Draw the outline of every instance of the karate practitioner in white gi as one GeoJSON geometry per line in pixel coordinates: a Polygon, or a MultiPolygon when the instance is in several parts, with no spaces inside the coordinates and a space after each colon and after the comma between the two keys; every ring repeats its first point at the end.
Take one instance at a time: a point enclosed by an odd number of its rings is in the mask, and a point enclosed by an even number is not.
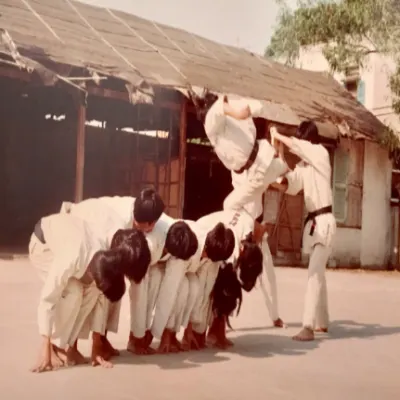
{"type": "MultiPolygon", "coordinates": [[[[244,290],[248,292],[252,290],[258,277],[262,289],[270,317],[276,327],[282,327],[283,323],[278,314],[278,309],[276,283],[273,263],[267,240],[267,234],[259,223],[256,227],[262,230],[259,233],[255,227],[255,222],[251,216],[244,210],[240,212],[226,210],[213,213],[202,218],[197,221],[204,229],[209,225],[218,222],[222,222],[228,228],[232,229],[235,237],[235,248],[231,257],[225,262],[232,263],[237,272],[239,280],[244,290]],[[266,288],[266,279],[269,283],[272,296],[270,297],[266,288]],[[250,236],[254,238],[249,243],[248,239],[250,236]]],[[[210,321],[211,301],[210,297],[218,272],[217,270],[213,275],[208,274],[204,294],[204,300],[208,305],[203,304],[203,314],[200,322],[193,324],[193,328],[196,333],[202,337],[201,343],[204,341],[206,329],[210,321]]],[[[226,337],[220,340],[216,338],[211,329],[209,333],[208,341],[216,343],[220,347],[226,347],[233,344],[226,337]]]]}
{"type": "Polygon", "coordinates": [[[65,356],[65,363],[79,364],[86,361],[77,348],[77,338],[87,338],[89,331],[93,330],[92,364],[110,368],[101,338],[106,328],[109,302],[119,301],[125,292],[125,285],[122,261],[124,256],[120,250],[106,250],[105,240],[83,220],[68,214],[56,214],[42,218],[36,225],[29,244],[30,260],[37,269],[44,283],[41,293],[38,310],[38,318],[39,332],[43,339],[38,364],[33,368],[33,372],[40,372],[61,366],[63,362],[62,357],[65,356]]]}
{"type": "MultiPolygon", "coordinates": [[[[108,238],[109,244],[113,234],[113,230],[118,221],[118,229],[128,229],[134,227],[145,233],[151,232],[162,214],[165,208],[163,201],[159,194],[151,188],[146,188],[142,190],[137,198],[129,196],[105,196],[97,198],[90,198],[76,204],[67,202],[62,204],[61,212],[66,212],[79,217],[88,222],[100,232],[108,238]]],[[[150,251],[148,248],[149,242],[141,244],[136,250],[137,256],[135,260],[135,268],[132,275],[128,273],[131,283],[129,294],[132,295],[135,286],[139,285],[144,276],[142,273],[147,271],[150,261],[150,251]]],[[[118,328],[121,302],[110,304],[109,311],[109,317],[106,332],[110,331],[116,333],[118,328]]],[[[113,356],[119,356],[119,351],[111,347],[106,336],[102,339],[108,344],[113,356]]]]}
{"type": "Polygon", "coordinates": [[[305,121],[300,124],[297,133],[297,137],[287,137],[280,134],[275,127],[271,128],[271,137],[287,146],[291,152],[298,156],[302,161],[298,163],[294,170],[286,174],[284,181],[274,186],[290,195],[297,195],[302,189],[304,193],[305,206],[308,213],[303,234],[303,252],[310,255],[308,270],[308,281],[306,293],[303,320],[303,329],[292,339],[303,341],[314,340],[314,331],[327,332],[329,321],[326,276],[326,266],[332,250],[333,241],[336,231],[336,222],[332,212],[332,192],[331,183],[332,173],[329,154],[325,147],[321,145],[317,127],[313,121],[305,121]]]}
{"type": "Polygon", "coordinates": [[[198,246],[195,254],[188,260],[177,259],[171,256],[167,261],[164,275],[157,300],[151,331],[153,336],[161,339],[158,351],[162,353],[173,352],[179,350],[188,350],[192,344],[196,347],[196,340],[191,334],[190,328],[185,334],[181,346],[177,340],[176,335],[181,327],[187,328],[197,299],[198,291],[198,270],[210,262],[217,263],[228,258],[232,253],[234,246],[234,237],[231,230],[225,228],[223,224],[216,224],[213,229],[206,231],[199,229],[196,223],[191,222],[190,226],[197,236],[198,246]]]}
{"type": "Polygon", "coordinates": [[[131,330],[127,350],[136,354],[154,354],[155,351],[150,347],[153,337],[151,329],[154,310],[159,293],[160,288],[165,272],[165,265],[168,259],[172,257],[177,260],[188,260],[194,255],[198,247],[197,237],[190,227],[185,221],[177,220],[163,214],[157,223],[151,233],[146,234],[146,238],[149,244],[151,255],[151,266],[143,281],[138,284],[132,282],[130,289],[131,319],[131,330]]]}
{"type": "MultiPolygon", "coordinates": [[[[142,190],[137,199],[129,196],[116,196],[110,197],[90,198],[76,204],[72,203],[63,203],[62,210],[76,216],[80,217],[98,231],[100,235],[105,235],[108,239],[107,245],[109,245],[114,234],[116,225],[120,229],[128,229],[134,227],[144,232],[148,233],[152,231],[160,217],[165,207],[161,198],[152,188],[148,188],[142,190]]],[[[145,276],[150,263],[150,257],[149,242],[144,243],[142,238],[141,244],[136,248],[135,267],[131,272],[127,271],[127,275],[131,282],[130,295],[136,286],[140,284],[142,280],[145,276]]],[[[119,321],[121,302],[117,302],[109,305],[109,315],[105,337],[103,339],[106,343],[113,356],[118,356],[120,351],[113,349],[106,336],[108,331],[117,333],[119,321]]]]}
{"type": "Polygon", "coordinates": [[[203,123],[208,138],[220,160],[232,173],[232,181],[234,189],[225,199],[223,208],[239,211],[246,206],[252,208],[251,213],[255,220],[262,211],[261,204],[261,198],[263,193],[268,187],[273,182],[281,175],[282,163],[276,156],[276,152],[272,145],[266,139],[256,140],[256,128],[253,121],[253,117],[262,117],[262,104],[255,100],[228,99],[226,95],[217,96],[206,91],[201,97],[191,92],[192,99],[196,107],[198,119],[203,123]]]}

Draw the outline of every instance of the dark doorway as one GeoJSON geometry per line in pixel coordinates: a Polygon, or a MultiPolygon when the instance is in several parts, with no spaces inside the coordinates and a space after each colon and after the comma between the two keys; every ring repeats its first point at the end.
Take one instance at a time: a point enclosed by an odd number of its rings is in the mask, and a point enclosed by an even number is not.
{"type": "Polygon", "coordinates": [[[188,143],[187,150],[187,154],[185,184],[185,198],[183,216],[186,219],[196,220],[207,214],[217,211],[222,210],[223,202],[225,198],[232,189],[230,172],[224,166],[217,158],[213,152],[210,146],[198,144],[188,143]]]}

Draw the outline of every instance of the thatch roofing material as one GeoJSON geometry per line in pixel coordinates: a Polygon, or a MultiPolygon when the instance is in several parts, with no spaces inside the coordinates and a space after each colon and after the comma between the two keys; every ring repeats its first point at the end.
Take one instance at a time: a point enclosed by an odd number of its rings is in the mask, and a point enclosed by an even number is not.
{"type": "MultiPolygon", "coordinates": [[[[239,48],[223,45],[182,30],[166,26],[125,13],[66,0],[0,0],[0,28],[7,31],[23,56],[39,62],[49,60],[59,63],[91,69],[106,75],[116,77],[138,86],[144,82],[153,85],[177,88],[186,88],[190,86],[206,87],[212,90],[265,100],[290,107],[300,118],[313,118],[337,124],[346,121],[354,135],[374,137],[384,126],[332,78],[324,74],[286,67],[239,48]]],[[[0,40],[0,52],[7,53],[7,48],[2,48],[0,40]]]]}

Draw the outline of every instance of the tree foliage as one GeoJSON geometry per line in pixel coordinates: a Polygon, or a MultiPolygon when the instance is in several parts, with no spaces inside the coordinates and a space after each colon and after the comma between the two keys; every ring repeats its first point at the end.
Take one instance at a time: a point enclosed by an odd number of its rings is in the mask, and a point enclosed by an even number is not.
{"type": "MultiPolygon", "coordinates": [[[[352,67],[363,67],[371,53],[379,53],[393,59],[397,65],[396,69],[390,79],[390,87],[393,94],[393,108],[396,113],[400,115],[400,0],[300,0],[295,10],[288,7],[284,0],[279,0],[280,12],[278,16],[277,26],[264,55],[285,61],[289,65],[294,65],[299,56],[301,48],[318,45],[322,45],[324,54],[333,72],[343,72],[352,67]]],[[[399,147],[400,143],[396,135],[388,133],[383,140],[385,145],[391,149],[399,147]]]]}

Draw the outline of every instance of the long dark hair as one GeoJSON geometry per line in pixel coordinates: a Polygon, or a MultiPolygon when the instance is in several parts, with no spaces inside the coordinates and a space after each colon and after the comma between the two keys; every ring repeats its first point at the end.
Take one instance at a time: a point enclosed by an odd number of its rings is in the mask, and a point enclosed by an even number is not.
{"type": "Polygon", "coordinates": [[[262,273],[263,263],[263,255],[259,245],[255,242],[253,233],[250,233],[241,243],[242,247],[241,251],[236,263],[236,267],[239,271],[239,275],[242,282],[242,287],[246,292],[250,292],[254,287],[256,283],[258,276],[262,273]]]}
{"type": "Polygon", "coordinates": [[[297,129],[296,136],[298,138],[302,140],[306,140],[312,143],[313,144],[320,144],[320,140],[319,131],[317,126],[314,121],[310,120],[306,120],[301,122],[297,129]]]}
{"type": "Polygon", "coordinates": [[[241,285],[237,277],[236,271],[234,269],[232,263],[225,263],[219,270],[217,278],[211,295],[212,299],[212,309],[214,314],[217,318],[226,317],[228,327],[233,330],[233,329],[230,323],[229,316],[237,309],[236,315],[238,315],[240,311],[242,302],[242,292],[241,285]]]}

